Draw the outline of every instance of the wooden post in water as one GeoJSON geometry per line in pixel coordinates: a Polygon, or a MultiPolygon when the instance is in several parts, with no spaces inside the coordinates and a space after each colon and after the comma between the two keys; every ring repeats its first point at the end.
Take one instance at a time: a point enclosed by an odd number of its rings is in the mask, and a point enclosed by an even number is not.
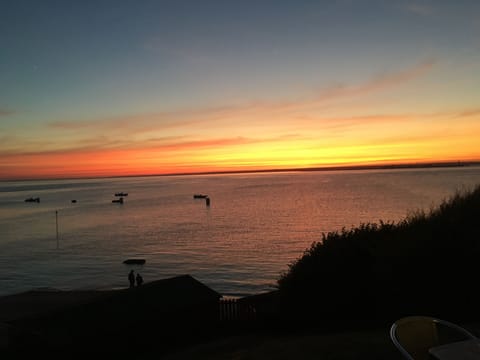
{"type": "Polygon", "coordinates": [[[56,237],[57,245],[57,249],[59,249],[59,241],[58,224],[58,212],[56,209],[55,213],[56,217],[56,237]]]}

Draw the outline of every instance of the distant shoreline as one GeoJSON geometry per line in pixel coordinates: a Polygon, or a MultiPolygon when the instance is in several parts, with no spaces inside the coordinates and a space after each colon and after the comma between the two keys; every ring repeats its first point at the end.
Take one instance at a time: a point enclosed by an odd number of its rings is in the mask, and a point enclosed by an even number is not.
{"type": "Polygon", "coordinates": [[[370,165],[353,165],[331,166],[310,167],[300,168],[289,168],[237,170],[214,171],[194,172],[171,173],[161,174],[143,174],[123,175],[103,176],[51,177],[20,179],[0,179],[0,183],[9,181],[34,181],[57,180],[78,180],[120,178],[143,177],[163,177],[186,176],[216,175],[237,174],[273,173],[292,172],[309,172],[344,171],[367,170],[385,170],[408,169],[448,168],[476,166],[480,166],[480,161],[447,161],[443,162],[433,162],[409,163],[370,165]]]}

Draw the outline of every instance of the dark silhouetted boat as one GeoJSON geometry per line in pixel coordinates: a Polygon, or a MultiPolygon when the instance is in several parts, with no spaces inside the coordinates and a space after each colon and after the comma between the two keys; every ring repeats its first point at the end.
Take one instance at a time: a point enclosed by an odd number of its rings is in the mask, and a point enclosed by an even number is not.
{"type": "Polygon", "coordinates": [[[33,197],[25,199],[25,202],[35,202],[39,203],[40,202],[40,198],[39,197],[35,198],[31,198],[33,197]]]}
{"type": "Polygon", "coordinates": [[[76,203],[78,201],[74,199],[70,201],[73,203],[76,203]]]}
{"type": "Polygon", "coordinates": [[[133,259],[128,259],[123,261],[124,264],[137,264],[141,265],[145,264],[146,260],[144,259],[139,259],[131,258],[133,259]]]}
{"type": "Polygon", "coordinates": [[[193,197],[195,199],[203,199],[208,198],[208,195],[202,194],[194,194],[193,197]]]}
{"type": "Polygon", "coordinates": [[[124,201],[122,197],[121,198],[112,200],[112,203],[118,203],[123,204],[124,201]]]}
{"type": "Polygon", "coordinates": [[[120,192],[113,194],[116,196],[123,196],[121,197],[125,196],[128,196],[128,193],[120,192]]]}

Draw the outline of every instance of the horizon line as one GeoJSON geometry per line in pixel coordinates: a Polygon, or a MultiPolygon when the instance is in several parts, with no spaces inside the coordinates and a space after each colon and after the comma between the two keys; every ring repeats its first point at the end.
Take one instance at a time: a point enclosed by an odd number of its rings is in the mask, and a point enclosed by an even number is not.
{"type": "Polygon", "coordinates": [[[195,172],[163,173],[159,173],[123,175],[88,176],[56,177],[23,178],[13,179],[0,179],[0,182],[23,181],[58,180],[104,179],[113,178],[147,177],[190,176],[213,175],[260,173],[302,172],[331,171],[377,170],[404,169],[439,168],[463,167],[480,165],[480,160],[473,160],[471,161],[447,161],[429,162],[407,163],[377,164],[351,165],[324,166],[297,168],[296,167],[288,168],[256,169],[236,170],[226,170],[195,172]]]}

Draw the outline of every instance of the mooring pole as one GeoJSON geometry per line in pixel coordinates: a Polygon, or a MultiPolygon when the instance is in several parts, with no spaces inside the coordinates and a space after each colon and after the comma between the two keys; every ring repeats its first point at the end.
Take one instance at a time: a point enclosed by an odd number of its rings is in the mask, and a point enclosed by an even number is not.
{"type": "Polygon", "coordinates": [[[55,211],[56,221],[56,236],[57,246],[57,250],[59,247],[59,242],[58,225],[58,211],[55,211]]]}

